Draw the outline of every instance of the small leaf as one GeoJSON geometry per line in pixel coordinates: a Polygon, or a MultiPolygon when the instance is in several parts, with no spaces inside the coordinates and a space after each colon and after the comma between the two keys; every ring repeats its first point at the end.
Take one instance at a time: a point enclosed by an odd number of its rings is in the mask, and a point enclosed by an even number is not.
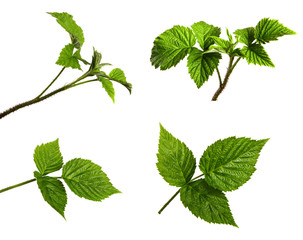
{"type": "Polygon", "coordinates": [[[152,64],[156,68],[160,67],[161,70],[165,70],[177,65],[188,53],[190,49],[194,46],[195,42],[195,37],[190,28],[185,27],[177,25],[161,34],[155,39],[150,60],[152,64]]]}
{"type": "Polygon", "coordinates": [[[74,53],[73,54],[74,47],[72,44],[68,44],[62,49],[59,57],[56,63],[57,64],[66,67],[70,67],[74,69],[78,69],[81,70],[81,68],[78,59],[80,55],[81,54],[77,51],[74,53]]]}
{"type": "Polygon", "coordinates": [[[61,169],[63,164],[63,158],[60,151],[58,141],[58,139],[54,141],[44,144],[42,144],[36,147],[34,154],[34,161],[37,167],[37,168],[42,175],[46,175],[53,172],[57,171],[61,169]]]}
{"type": "Polygon", "coordinates": [[[260,20],[256,27],[255,36],[258,42],[265,44],[271,41],[279,40],[277,38],[285,35],[291,35],[296,34],[294,31],[284,26],[277,20],[266,18],[262,18],[264,19],[260,20]]]}
{"type": "Polygon", "coordinates": [[[230,43],[233,43],[233,38],[231,34],[229,32],[228,28],[226,28],[226,33],[228,37],[230,43]]]}
{"type": "Polygon", "coordinates": [[[115,193],[120,193],[120,191],[115,188],[110,182],[106,174],[102,171],[100,166],[94,163],[89,160],[79,159],[81,158],[76,158],[66,163],[63,168],[62,173],[62,177],[66,183],[73,192],[80,197],[83,197],[90,200],[96,201],[100,201],[106,198],[115,193]]]}
{"type": "Polygon", "coordinates": [[[110,98],[111,98],[114,103],[115,101],[115,91],[113,85],[113,83],[109,80],[103,77],[98,77],[98,79],[102,84],[103,87],[108,94],[110,98]]]}
{"type": "Polygon", "coordinates": [[[229,41],[222,39],[218,37],[212,36],[211,38],[213,39],[215,44],[216,44],[226,51],[227,53],[227,50],[231,47],[231,43],[229,41]]]}
{"type": "Polygon", "coordinates": [[[246,44],[244,45],[250,46],[253,42],[255,39],[255,29],[252,27],[248,27],[250,28],[239,29],[234,32],[234,34],[238,37],[239,41],[240,42],[246,44]]]}
{"type": "Polygon", "coordinates": [[[204,179],[200,179],[198,180],[187,184],[181,188],[180,194],[180,198],[184,206],[190,210],[195,216],[200,218],[210,223],[228,224],[233,226],[238,227],[235,222],[228,204],[228,201],[224,194],[220,191],[215,189],[208,185],[204,179]]]}
{"type": "Polygon", "coordinates": [[[57,19],[57,21],[70,35],[73,46],[78,49],[83,45],[84,41],[84,37],[82,29],[76,23],[73,19],[73,16],[65,12],[60,13],[54,12],[49,12],[49,14],[57,19]]]}
{"type": "Polygon", "coordinates": [[[181,187],[182,186],[190,181],[195,171],[196,165],[196,161],[191,151],[187,147],[184,143],[172,136],[169,132],[165,130],[163,126],[160,123],[160,134],[158,150],[157,159],[158,157],[157,167],[160,174],[164,179],[168,183],[173,186],[181,187]]]}
{"type": "Polygon", "coordinates": [[[37,183],[40,190],[45,201],[52,207],[61,215],[65,218],[64,213],[65,207],[67,203],[67,195],[64,186],[61,181],[53,177],[52,177],[44,176],[46,177],[37,178],[37,183]]]}
{"type": "Polygon", "coordinates": [[[264,66],[275,67],[275,66],[272,62],[267,53],[262,45],[255,43],[248,46],[244,46],[242,50],[243,56],[244,54],[246,59],[248,63],[248,64],[252,63],[256,65],[257,64],[261,66],[263,65],[264,66]]]}
{"type": "Polygon", "coordinates": [[[132,88],[132,84],[128,83],[126,80],[125,74],[124,73],[121,69],[117,68],[114,69],[110,72],[108,76],[110,79],[111,80],[115,81],[121,84],[126,87],[129,91],[131,93],[132,88]]]}
{"type": "Polygon", "coordinates": [[[101,67],[100,65],[101,65],[102,54],[95,50],[95,48],[93,48],[93,55],[91,64],[90,69],[94,74],[94,72],[96,73],[100,71],[101,67]]]}
{"type": "Polygon", "coordinates": [[[218,140],[207,148],[204,152],[200,160],[199,168],[204,173],[206,182],[211,186],[222,191],[231,191],[237,189],[249,180],[251,176],[255,171],[255,165],[259,156],[260,152],[268,139],[260,140],[252,140],[249,138],[239,138],[231,137],[223,140],[218,140]]]}
{"type": "Polygon", "coordinates": [[[214,40],[211,38],[209,37],[214,36],[219,37],[221,32],[221,29],[212,25],[210,25],[202,21],[195,23],[191,26],[193,30],[198,42],[200,46],[203,50],[208,50],[209,47],[213,44],[214,44],[214,40]]]}
{"type": "Polygon", "coordinates": [[[188,60],[187,65],[189,73],[191,77],[195,82],[198,88],[199,88],[208,80],[209,76],[211,76],[218,65],[221,58],[221,56],[218,52],[205,53],[200,50],[196,48],[193,48],[193,49],[190,53],[187,59],[188,60]]]}

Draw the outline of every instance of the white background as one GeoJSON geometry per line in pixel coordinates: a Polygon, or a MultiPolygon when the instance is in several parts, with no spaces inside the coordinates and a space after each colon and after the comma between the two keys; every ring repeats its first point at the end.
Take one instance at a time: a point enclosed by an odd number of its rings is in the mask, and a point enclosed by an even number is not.
{"type": "MultiPolygon", "coordinates": [[[[303,118],[301,114],[303,98],[302,93],[302,26],[303,18],[299,0],[275,1],[175,1],[61,1],[1,1],[0,8],[1,37],[0,42],[0,112],[21,102],[31,99],[40,93],[62,68],[55,64],[60,51],[69,41],[68,35],[47,12],[69,12],[83,29],[86,41],[82,50],[82,56],[87,59],[91,58],[93,46],[103,54],[103,60],[123,69],[129,82],[134,85],[131,97],[125,88],[115,83],[116,101],[114,105],[100,84],[93,83],[69,90],[37,104],[18,111],[0,120],[0,189],[32,178],[35,167],[32,156],[36,145],[58,139],[65,162],[76,157],[89,159],[102,166],[114,185],[124,193],[114,195],[100,203],[78,198],[69,189],[66,211],[66,221],[43,200],[36,183],[31,184],[0,194],[0,239],[7,239],[201,239],[293,239],[303,239],[302,226],[302,169],[303,165],[302,152],[303,118]],[[227,194],[233,215],[239,227],[206,223],[192,215],[177,198],[159,216],[157,212],[177,189],[167,184],[158,173],[155,165],[160,123],[175,136],[186,143],[198,160],[205,149],[216,140],[231,136],[248,137],[255,139],[271,138],[263,149],[257,164],[257,169],[250,181],[238,190],[227,194]],[[232,32],[237,29],[253,26],[264,16],[276,19],[298,33],[294,36],[286,36],[265,46],[268,53],[276,67],[272,68],[249,65],[242,59],[231,76],[229,84],[216,103],[210,101],[219,84],[215,74],[199,90],[190,78],[184,60],[175,68],[166,71],[154,70],[149,61],[153,41],[159,34],[177,24],[187,26],[202,20],[210,24],[221,27],[224,38],[226,26],[232,32]]],[[[77,70],[67,69],[54,88],[71,81],[82,73],[77,70]]],[[[225,72],[227,62],[225,57],[220,64],[221,73],[225,72]]]]}

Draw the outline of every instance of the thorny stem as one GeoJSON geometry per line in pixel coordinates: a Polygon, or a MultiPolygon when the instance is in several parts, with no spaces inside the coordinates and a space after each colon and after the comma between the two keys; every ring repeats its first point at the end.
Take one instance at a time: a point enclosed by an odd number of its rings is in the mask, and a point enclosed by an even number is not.
{"type": "Polygon", "coordinates": [[[212,101],[216,101],[219,96],[225,88],[228,82],[230,76],[235,67],[240,60],[241,59],[240,57],[235,61],[237,62],[233,63],[235,57],[234,56],[230,56],[229,66],[228,66],[226,74],[224,78],[223,84],[221,78],[219,74],[218,70],[217,70],[220,83],[218,90],[215,93],[212,99],[212,101]]]}
{"type": "Polygon", "coordinates": [[[46,91],[52,84],[61,74],[63,72],[64,68],[63,68],[57,76],[45,90],[40,94],[36,97],[30,100],[16,105],[12,107],[1,113],[0,114],[0,119],[20,109],[31,105],[42,101],[58,93],[66,90],[71,88],[75,86],[75,84],[87,77],[90,76],[91,76],[91,72],[89,71],[85,73],[81,76],[72,82],[47,94],[43,96],[42,96],[46,91]]]}
{"type": "Polygon", "coordinates": [[[0,193],[10,190],[14,188],[16,188],[29,183],[33,182],[37,180],[36,178],[29,180],[18,184],[14,185],[11,186],[0,190],[0,193]]]}
{"type": "MultiPolygon", "coordinates": [[[[168,200],[158,212],[158,214],[161,214],[163,210],[167,207],[174,198],[179,194],[182,187],[180,188],[179,188],[177,192],[168,200]]],[[[185,186],[185,185],[190,183],[199,178],[203,176],[205,174],[202,174],[192,179],[187,183],[183,186],[185,186]]]]}

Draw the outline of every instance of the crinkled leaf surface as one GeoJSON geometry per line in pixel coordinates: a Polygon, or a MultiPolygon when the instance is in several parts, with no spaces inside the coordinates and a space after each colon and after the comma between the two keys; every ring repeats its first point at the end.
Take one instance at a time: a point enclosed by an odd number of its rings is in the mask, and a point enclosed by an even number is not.
{"type": "Polygon", "coordinates": [[[110,182],[110,181],[106,174],[102,171],[100,166],[88,160],[77,158],[66,163],[63,167],[62,173],[62,177],[71,190],[77,195],[84,198],[95,201],[100,201],[116,193],[120,193],[110,182]]]}
{"type": "Polygon", "coordinates": [[[81,66],[80,66],[78,58],[80,56],[81,58],[79,51],[77,51],[74,53],[73,54],[74,48],[75,47],[71,44],[68,44],[61,50],[60,55],[56,63],[57,64],[66,67],[70,67],[74,69],[78,69],[81,70],[81,66]]]}
{"type": "Polygon", "coordinates": [[[264,44],[269,42],[272,41],[278,40],[278,36],[279,37],[286,35],[291,35],[296,34],[294,31],[284,26],[277,20],[266,18],[262,18],[264,19],[260,20],[256,27],[255,36],[255,37],[258,41],[259,42],[264,44]]]}
{"type": "Polygon", "coordinates": [[[114,103],[115,101],[115,91],[113,85],[113,83],[109,80],[105,78],[101,77],[98,77],[98,79],[102,84],[103,87],[109,96],[112,100],[114,103]]]}
{"type": "Polygon", "coordinates": [[[63,158],[61,154],[59,146],[58,139],[57,140],[44,144],[37,146],[34,152],[34,161],[41,175],[46,175],[53,172],[57,171],[61,169],[63,164],[63,158]]]}
{"type": "Polygon", "coordinates": [[[47,176],[43,177],[37,178],[37,183],[40,190],[45,201],[52,207],[61,215],[62,215],[65,219],[64,214],[65,207],[67,203],[67,195],[64,186],[61,181],[53,177],[50,177],[47,176]]]}
{"type": "Polygon", "coordinates": [[[196,161],[191,151],[187,147],[184,143],[174,137],[160,125],[160,136],[159,141],[157,159],[158,157],[157,167],[160,174],[164,179],[168,183],[173,186],[181,187],[182,186],[190,181],[194,173],[196,166],[196,161]]]}
{"type": "Polygon", "coordinates": [[[196,42],[195,37],[190,28],[182,26],[177,25],[161,34],[155,39],[150,60],[152,64],[156,68],[160,67],[161,70],[165,70],[177,65],[188,53],[191,48],[193,47],[196,42]]]}
{"type": "Polygon", "coordinates": [[[208,50],[208,49],[214,42],[214,40],[209,36],[214,36],[219,37],[221,32],[221,29],[218,27],[213,26],[208,24],[203,21],[202,21],[195,23],[191,26],[193,30],[198,42],[200,46],[203,50],[208,50]]]}
{"type": "Polygon", "coordinates": [[[239,42],[246,44],[244,45],[250,46],[253,42],[255,39],[255,28],[251,27],[247,27],[249,28],[239,29],[234,32],[235,35],[239,37],[239,42]]]}
{"type": "Polygon", "coordinates": [[[209,37],[215,41],[213,42],[222,48],[222,49],[227,50],[231,47],[231,43],[228,41],[218,37],[212,36],[213,37],[209,37]]]}
{"type": "Polygon", "coordinates": [[[196,48],[193,48],[189,55],[187,59],[188,60],[187,65],[189,73],[191,77],[195,82],[198,88],[199,88],[208,80],[209,76],[211,76],[218,65],[221,58],[221,54],[215,52],[209,53],[205,53],[200,50],[196,48]]]}
{"type": "Polygon", "coordinates": [[[261,44],[254,43],[249,46],[244,46],[242,50],[242,52],[246,59],[248,63],[248,64],[252,63],[256,65],[257,64],[261,66],[263,65],[264,66],[275,67],[267,53],[264,48],[261,44]]]}
{"type": "Polygon", "coordinates": [[[259,156],[260,152],[268,139],[260,140],[252,140],[249,138],[241,138],[231,137],[223,140],[218,140],[207,148],[204,152],[200,160],[199,168],[204,173],[206,182],[211,186],[222,191],[230,191],[238,189],[241,186],[248,181],[255,170],[255,165],[259,156]]]}
{"type": "Polygon", "coordinates": [[[180,198],[184,206],[190,210],[195,216],[200,218],[210,223],[228,224],[237,227],[232,215],[231,211],[229,207],[228,201],[224,194],[220,191],[208,185],[204,179],[199,179],[199,180],[189,183],[182,187],[180,193],[180,198]]]}
{"type": "Polygon", "coordinates": [[[73,16],[65,12],[60,13],[54,12],[49,12],[50,15],[56,18],[58,23],[70,34],[71,40],[74,47],[79,49],[83,44],[84,42],[84,37],[82,29],[76,23],[73,19],[73,16]]]}

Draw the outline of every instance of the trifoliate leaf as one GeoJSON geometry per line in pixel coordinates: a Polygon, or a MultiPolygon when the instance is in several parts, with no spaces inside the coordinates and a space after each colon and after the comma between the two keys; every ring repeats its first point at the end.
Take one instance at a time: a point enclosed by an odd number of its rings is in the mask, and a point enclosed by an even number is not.
{"type": "Polygon", "coordinates": [[[233,226],[238,227],[235,222],[232,215],[231,211],[229,207],[228,201],[224,194],[220,191],[215,189],[208,185],[204,179],[200,179],[198,180],[187,184],[181,188],[180,194],[180,198],[184,206],[190,210],[195,216],[200,218],[210,223],[228,224],[233,226]]]}
{"type": "Polygon", "coordinates": [[[78,58],[80,55],[81,54],[77,51],[74,53],[73,54],[74,47],[72,44],[68,44],[62,49],[59,57],[56,63],[57,64],[66,67],[70,67],[74,69],[78,69],[81,70],[81,69],[78,58]]]}
{"type": "Polygon", "coordinates": [[[61,13],[53,12],[49,12],[49,14],[57,19],[57,21],[70,35],[73,46],[78,49],[83,45],[84,41],[84,37],[82,29],[76,23],[73,19],[73,16],[65,12],[61,13]]]}
{"type": "Polygon", "coordinates": [[[173,186],[181,187],[182,186],[190,181],[194,173],[196,166],[196,161],[191,151],[187,147],[184,143],[174,137],[160,125],[160,136],[159,141],[157,159],[158,157],[157,167],[160,174],[164,179],[168,183],[173,186]]]}
{"type": "Polygon", "coordinates": [[[208,80],[209,76],[211,76],[218,65],[221,58],[221,54],[214,52],[209,53],[205,53],[196,48],[193,48],[189,55],[187,59],[188,60],[187,65],[189,73],[191,77],[195,82],[198,88],[199,88],[208,80]]]}
{"type": "Polygon", "coordinates": [[[239,42],[243,43],[248,46],[250,46],[253,42],[255,39],[255,29],[252,27],[247,27],[249,28],[239,29],[234,32],[234,34],[238,37],[239,41],[239,42]]]}
{"type": "Polygon", "coordinates": [[[195,37],[190,28],[185,27],[177,25],[161,34],[155,39],[150,60],[152,64],[156,68],[160,67],[161,70],[165,70],[177,65],[188,53],[191,48],[193,47],[196,42],[195,37]]]}
{"type": "Polygon", "coordinates": [[[260,152],[268,139],[260,140],[252,140],[249,138],[239,138],[231,137],[226,139],[217,141],[205,150],[200,160],[199,168],[204,173],[206,182],[211,186],[222,191],[230,191],[238,189],[241,186],[248,181],[255,170],[255,165],[259,156],[260,152]]]}
{"type": "Polygon", "coordinates": [[[115,91],[113,85],[113,83],[109,80],[103,77],[98,77],[98,79],[102,84],[103,87],[108,94],[110,98],[111,98],[114,103],[115,101],[115,91]]]}
{"type": "Polygon", "coordinates": [[[120,193],[120,191],[115,188],[110,182],[106,174],[102,171],[100,166],[94,163],[89,160],[79,159],[81,158],[76,158],[66,163],[63,167],[62,173],[62,177],[66,183],[73,192],[80,197],[83,197],[90,200],[96,201],[100,201],[106,198],[115,193],[120,193]]]}
{"type": "Polygon", "coordinates": [[[132,88],[132,84],[128,83],[126,80],[125,74],[124,73],[121,69],[117,68],[114,69],[110,72],[108,76],[110,79],[111,80],[115,81],[121,84],[126,87],[129,91],[131,93],[132,88]]]}
{"type": "Polygon", "coordinates": [[[219,37],[221,32],[221,29],[212,25],[210,25],[202,21],[195,23],[191,26],[193,30],[198,42],[200,46],[203,50],[208,50],[209,46],[211,46],[213,43],[214,45],[214,40],[209,36],[214,36],[219,37]]]}
{"type": "Polygon", "coordinates": [[[63,164],[63,158],[60,151],[58,141],[58,139],[54,141],[44,144],[42,144],[36,147],[34,154],[34,161],[37,167],[37,168],[42,175],[46,175],[53,172],[57,171],[61,169],[63,164]]]}
{"type": "Polygon", "coordinates": [[[65,207],[67,203],[67,195],[64,186],[61,181],[53,177],[52,177],[44,176],[46,177],[37,178],[37,183],[40,190],[45,201],[52,207],[61,215],[65,218],[64,213],[65,207]]]}
{"type": "Polygon", "coordinates": [[[257,64],[261,66],[263,65],[264,66],[275,67],[264,48],[261,44],[254,43],[249,46],[244,46],[242,50],[243,56],[244,54],[246,59],[248,63],[248,64],[252,63],[256,65],[257,64]]]}
{"type": "Polygon", "coordinates": [[[277,20],[266,18],[262,18],[264,19],[260,20],[256,27],[255,36],[258,42],[265,44],[271,41],[279,40],[277,38],[285,35],[291,35],[296,34],[294,31],[284,26],[277,20]]]}

